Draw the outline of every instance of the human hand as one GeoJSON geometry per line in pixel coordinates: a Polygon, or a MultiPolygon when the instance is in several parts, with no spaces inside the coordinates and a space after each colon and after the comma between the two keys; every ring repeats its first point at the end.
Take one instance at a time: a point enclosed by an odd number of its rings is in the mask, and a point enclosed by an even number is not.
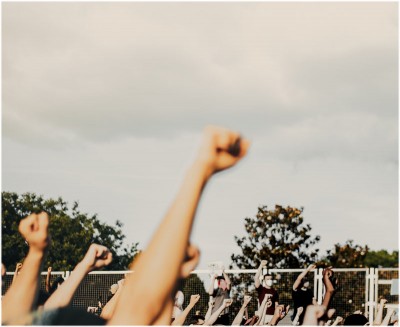
{"type": "Polygon", "coordinates": [[[50,243],[50,238],[48,232],[49,217],[46,212],[42,212],[38,214],[32,214],[21,220],[19,227],[19,232],[28,243],[31,250],[39,252],[44,252],[48,247],[50,243]]]}
{"type": "Polygon", "coordinates": [[[260,264],[261,267],[263,268],[267,266],[267,260],[262,260],[260,264]]]}
{"type": "Polygon", "coordinates": [[[228,168],[236,164],[241,158],[245,156],[249,147],[249,143],[246,139],[241,139],[239,133],[231,131],[225,128],[214,126],[207,126],[204,130],[203,135],[203,139],[198,156],[198,161],[206,167],[208,176],[228,168]]]}
{"type": "Polygon", "coordinates": [[[316,267],[316,265],[314,264],[310,264],[307,269],[308,273],[309,272],[315,269],[316,267]]]}
{"type": "Polygon", "coordinates": [[[190,305],[194,306],[199,300],[200,299],[200,295],[198,294],[194,294],[196,295],[191,295],[190,300],[190,305]]]}
{"type": "Polygon", "coordinates": [[[48,268],[47,270],[49,274],[50,273],[52,272],[52,267],[51,266],[49,267],[48,268]]]}
{"type": "Polygon", "coordinates": [[[339,316],[337,316],[333,324],[333,325],[337,325],[341,323],[343,321],[343,317],[339,316]]]}
{"type": "Polygon", "coordinates": [[[82,261],[80,263],[89,271],[90,271],[101,268],[105,266],[106,266],[112,262],[112,253],[104,246],[92,243],[90,246],[82,261]]]}
{"type": "Polygon", "coordinates": [[[210,299],[208,303],[209,307],[213,307],[215,303],[215,300],[214,299],[210,299]]]}
{"type": "Polygon", "coordinates": [[[252,297],[247,295],[245,295],[244,298],[244,303],[247,307],[247,304],[251,301],[252,297]]]}
{"type": "Polygon", "coordinates": [[[18,271],[22,268],[23,264],[21,263],[17,263],[16,266],[16,271],[18,271]]]}
{"type": "Polygon", "coordinates": [[[223,303],[224,307],[229,307],[233,302],[233,300],[231,299],[224,299],[223,303]]]}

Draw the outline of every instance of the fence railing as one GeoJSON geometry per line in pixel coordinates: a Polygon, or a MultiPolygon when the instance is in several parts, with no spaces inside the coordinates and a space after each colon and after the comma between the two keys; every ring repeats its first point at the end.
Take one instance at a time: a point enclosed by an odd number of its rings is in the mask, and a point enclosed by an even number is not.
{"type": "MultiPolygon", "coordinates": [[[[361,310],[368,318],[371,324],[376,314],[377,304],[382,296],[388,300],[387,307],[394,306],[399,307],[398,291],[393,293],[392,281],[398,279],[399,268],[361,268],[359,269],[332,269],[339,281],[339,288],[336,292],[332,302],[332,307],[336,309],[335,316],[345,317],[357,310],[361,310]]],[[[77,290],[72,302],[72,306],[84,308],[97,307],[100,303],[104,305],[111,294],[109,290],[111,285],[116,283],[131,271],[101,271],[88,273],[77,290]]],[[[234,300],[231,310],[231,321],[240,308],[244,295],[251,295],[252,299],[248,306],[250,314],[258,308],[258,299],[254,284],[255,269],[249,270],[225,270],[232,282],[231,296],[234,300]]],[[[208,306],[208,290],[210,286],[210,276],[211,270],[195,270],[185,282],[182,290],[185,296],[184,307],[188,304],[192,294],[200,294],[200,299],[192,313],[198,310],[204,315],[208,306]]],[[[273,287],[279,292],[279,302],[293,307],[292,296],[292,286],[297,277],[303,270],[299,269],[269,269],[273,277],[273,287]]],[[[324,292],[322,276],[322,269],[316,269],[307,275],[311,288],[318,303],[322,303],[324,292]]],[[[8,271],[3,279],[2,295],[6,292],[12,282],[14,273],[8,271]]],[[[67,271],[51,272],[51,282],[60,276],[67,279],[71,272],[67,271]]],[[[42,271],[40,288],[45,291],[45,281],[47,273],[42,271]]]]}

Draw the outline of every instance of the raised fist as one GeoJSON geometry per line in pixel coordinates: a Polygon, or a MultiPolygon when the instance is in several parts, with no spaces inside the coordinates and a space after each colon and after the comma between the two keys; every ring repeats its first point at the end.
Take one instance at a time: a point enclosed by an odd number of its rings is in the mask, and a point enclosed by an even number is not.
{"type": "Polygon", "coordinates": [[[316,265],[314,264],[312,264],[308,266],[307,271],[311,271],[315,269],[316,267],[316,265]]]}
{"type": "Polygon", "coordinates": [[[225,299],[223,300],[223,304],[225,307],[229,307],[233,302],[233,300],[231,299],[225,299]]]}
{"type": "Polygon", "coordinates": [[[245,296],[244,297],[244,302],[246,305],[251,301],[252,297],[247,295],[245,296]]]}
{"type": "Polygon", "coordinates": [[[51,266],[47,268],[49,269],[46,271],[51,272],[52,272],[52,267],[51,266]]]}
{"type": "Polygon", "coordinates": [[[246,155],[249,145],[248,141],[240,138],[240,134],[221,127],[211,126],[207,126],[204,131],[202,144],[199,152],[198,159],[200,162],[206,166],[209,175],[228,168],[236,164],[240,159],[246,155]]]}
{"type": "Polygon", "coordinates": [[[19,225],[19,231],[20,233],[28,243],[30,247],[30,249],[40,251],[45,251],[50,243],[50,238],[48,232],[49,217],[47,213],[43,212],[37,214],[32,214],[28,216],[21,221],[19,225]]]}
{"type": "Polygon", "coordinates": [[[18,271],[22,268],[23,264],[21,263],[17,263],[16,266],[16,270],[18,271]]]}
{"type": "Polygon", "coordinates": [[[191,295],[190,300],[190,304],[194,305],[195,304],[199,301],[200,297],[200,295],[198,294],[194,294],[196,295],[191,295]]]}
{"type": "Polygon", "coordinates": [[[81,262],[85,267],[88,271],[90,271],[101,268],[105,266],[106,266],[112,262],[112,253],[104,246],[96,244],[91,244],[85,256],[81,262]]]}
{"type": "Polygon", "coordinates": [[[267,260],[262,260],[260,265],[262,266],[260,267],[264,267],[263,268],[267,266],[267,260]]]}

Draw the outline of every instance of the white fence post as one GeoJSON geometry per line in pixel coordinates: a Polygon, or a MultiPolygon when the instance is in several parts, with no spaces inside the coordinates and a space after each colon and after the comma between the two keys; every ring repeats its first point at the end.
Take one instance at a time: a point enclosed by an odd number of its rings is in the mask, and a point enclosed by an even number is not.
{"type": "Polygon", "coordinates": [[[317,277],[318,285],[317,290],[318,288],[318,293],[317,300],[318,304],[322,305],[323,296],[323,292],[324,288],[323,283],[323,279],[322,275],[323,269],[319,267],[317,277]]]}
{"type": "Polygon", "coordinates": [[[375,303],[375,270],[374,268],[370,268],[368,272],[368,277],[367,275],[369,288],[368,300],[366,304],[368,308],[368,313],[369,323],[372,325],[374,319],[375,303]]]}

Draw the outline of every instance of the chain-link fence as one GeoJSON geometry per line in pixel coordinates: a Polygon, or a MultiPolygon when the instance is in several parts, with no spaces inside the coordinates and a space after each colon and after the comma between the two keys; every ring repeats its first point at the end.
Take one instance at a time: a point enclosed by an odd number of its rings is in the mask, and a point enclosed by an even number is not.
{"type": "MultiPolygon", "coordinates": [[[[335,276],[338,280],[338,288],[333,299],[331,306],[337,310],[333,319],[337,316],[345,317],[357,310],[361,310],[372,320],[377,307],[376,303],[382,297],[388,300],[388,304],[398,306],[398,294],[393,296],[393,280],[398,279],[398,268],[380,268],[378,269],[333,269],[335,276]]],[[[110,287],[124,277],[128,271],[103,271],[90,273],[86,276],[77,290],[72,301],[72,306],[86,309],[90,307],[98,307],[97,315],[101,312],[101,306],[105,304],[111,295],[110,287]]],[[[243,302],[244,295],[251,295],[252,299],[248,306],[248,313],[250,318],[258,308],[258,298],[254,283],[255,270],[225,270],[231,281],[231,297],[234,301],[230,309],[230,321],[232,322],[243,302]]],[[[185,297],[183,307],[187,306],[190,300],[190,295],[200,294],[200,299],[190,313],[186,322],[190,321],[191,317],[197,313],[205,315],[208,307],[211,278],[210,277],[211,270],[196,270],[184,282],[181,287],[185,297]]],[[[270,269],[273,279],[273,287],[279,292],[279,303],[290,305],[293,309],[292,292],[293,285],[298,275],[304,270],[298,269],[270,269]]],[[[309,272],[307,277],[312,291],[318,303],[322,303],[324,289],[322,281],[322,268],[309,272]]],[[[2,295],[6,292],[12,282],[14,273],[8,272],[3,279],[2,295]]],[[[51,272],[51,283],[58,277],[68,278],[70,272],[51,272]]],[[[45,283],[47,272],[42,272],[40,288],[45,291],[45,283]]]]}

